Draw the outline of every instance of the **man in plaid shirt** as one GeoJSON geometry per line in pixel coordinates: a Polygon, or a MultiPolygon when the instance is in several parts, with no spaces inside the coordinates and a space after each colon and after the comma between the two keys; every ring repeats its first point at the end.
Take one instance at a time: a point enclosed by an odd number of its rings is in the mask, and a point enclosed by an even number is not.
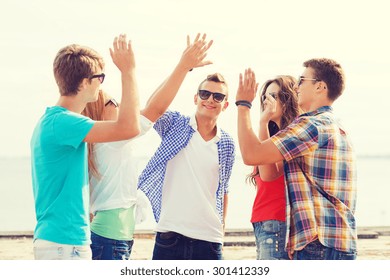
{"type": "MultiPolygon", "coordinates": [[[[356,204],[356,168],[354,152],[351,142],[347,133],[336,120],[331,105],[342,93],[344,89],[344,74],[340,65],[331,59],[311,59],[302,64],[305,68],[295,87],[298,94],[298,103],[305,113],[301,115],[289,126],[266,141],[260,142],[253,132],[250,122],[250,116],[249,107],[243,104],[253,102],[257,89],[257,85],[254,72],[250,69],[246,70],[244,76],[240,75],[240,82],[237,94],[239,143],[244,162],[249,165],[269,164],[277,161],[284,160],[284,169],[287,192],[287,250],[292,259],[351,260],[356,259],[357,243],[356,221],[354,216],[356,204]]],[[[273,111],[275,100],[269,95],[266,100],[271,105],[267,108],[273,111]]]]}

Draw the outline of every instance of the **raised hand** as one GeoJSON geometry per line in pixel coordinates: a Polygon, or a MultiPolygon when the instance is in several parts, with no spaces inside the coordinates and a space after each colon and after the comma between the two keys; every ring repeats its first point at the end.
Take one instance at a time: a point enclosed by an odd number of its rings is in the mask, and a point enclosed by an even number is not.
{"type": "Polygon", "coordinates": [[[114,38],[113,46],[112,50],[110,47],[110,54],[112,59],[114,63],[119,69],[122,73],[132,71],[135,67],[135,60],[134,55],[131,44],[131,40],[127,42],[126,35],[122,34],[117,37],[114,38]]]}
{"type": "MultiPolygon", "coordinates": [[[[276,111],[276,105],[277,103],[274,97],[268,93],[265,96],[265,98],[262,104],[263,104],[261,112],[260,120],[265,122],[269,122],[272,116],[276,111]]],[[[261,100],[261,95],[260,98],[261,100]]]]}
{"type": "Polygon", "coordinates": [[[206,42],[206,34],[201,35],[199,32],[192,44],[190,41],[190,38],[187,34],[187,46],[182,55],[181,59],[179,63],[180,66],[186,68],[188,71],[194,68],[201,67],[208,65],[213,63],[209,60],[205,60],[206,56],[207,56],[207,52],[213,43],[213,40],[206,42]]]}
{"type": "Polygon", "coordinates": [[[251,102],[253,101],[256,95],[258,87],[258,83],[256,81],[255,73],[249,67],[247,70],[246,68],[244,75],[240,72],[239,79],[239,84],[236,97],[236,101],[241,100],[243,100],[251,102]]]}

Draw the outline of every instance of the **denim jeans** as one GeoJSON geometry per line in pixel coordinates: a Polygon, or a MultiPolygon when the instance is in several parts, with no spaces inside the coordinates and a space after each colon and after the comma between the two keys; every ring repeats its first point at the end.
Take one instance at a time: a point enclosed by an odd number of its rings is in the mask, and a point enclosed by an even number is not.
{"type": "Polygon", "coordinates": [[[34,240],[34,249],[33,247],[34,255],[34,259],[37,260],[91,260],[92,255],[91,250],[89,246],[78,246],[74,245],[62,244],[39,239],[34,240]]]}
{"type": "Polygon", "coordinates": [[[294,260],[356,260],[356,252],[344,252],[336,250],[337,249],[327,247],[321,244],[318,239],[306,245],[303,249],[299,251],[295,251],[293,257],[294,260]]]}
{"type": "Polygon", "coordinates": [[[92,255],[92,260],[129,260],[134,240],[129,241],[123,240],[117,240],[106,238],[92,232],[91,233],[91,237],[92,245],[91,243],[92,255]]]}
{"type": "Polygon", "coordinates": [[[170,232],[162,233],[158,232],[156,235],[155,244],[153,254],[153,260],[222,260],[222,244],[195,239],[189,238],[180,234],[174,232],[170,232]]]}
{"type": "Polygon", "coordinates": [[[257,260],[288,260],[289,258],[287,253],[285,250],[286,226],[285,222],[274,220],[268,220],[270,221],[257,222],[253,223],[254,232],[256,240],[257,252],[257,260]]]}

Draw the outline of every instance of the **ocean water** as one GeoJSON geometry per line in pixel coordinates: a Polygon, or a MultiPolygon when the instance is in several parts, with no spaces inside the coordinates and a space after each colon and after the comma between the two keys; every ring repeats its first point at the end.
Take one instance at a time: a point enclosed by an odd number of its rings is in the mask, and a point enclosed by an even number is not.
{"type": "MultiPolygon", "coordinates": [[[[9,231],[32,231],[35,226],[35,216],[31,183],[30,166],[30,158],[0,158],[0,232],[9,231]]],[[[363,157],[358,157],[358,198],[356,215],[358,226],[390,226],[390,204],[388,200],[390,196],[390,184],[386,173],[390,171],[390,157],[365,156],[363,157]]],[[[250,229],[251,225],[249,221],[251,214],[251,209],[255,194],[255,188],[245,183],[245,177],[251,168],[243,164],[241,159],[237,158],[233,171],[230,186],[228,210],[226,227],[229,229],[250,229]]],[[[149,207],[148,217],[145,221],[137,225],[137,229],[153,229],[155,225],[150,207],[149,207]]],[[[139,157],[139,167],[140,171],[148,159],[145,157],[139,157]]]]}

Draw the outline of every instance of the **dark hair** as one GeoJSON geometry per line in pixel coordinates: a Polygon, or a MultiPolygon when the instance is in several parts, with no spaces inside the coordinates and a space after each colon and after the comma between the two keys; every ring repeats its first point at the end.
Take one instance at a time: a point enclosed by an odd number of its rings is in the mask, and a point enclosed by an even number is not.
{"type": "Polygon", "coordinates": [[[340,64],[335,61],[331,59],[323,58],[317,59],[311,59],[304,62],[302,66],[312,68],[314,71],[315,78],[325,82],[328,88],[328,98],[333,101],[337,99],[342,93],[345,87],[345,76],[342,68],[340,64]]]}
{"type": "Polygon", "coordinates": [[[200,83],[198,87],[198,91],[199,91],[204,83],[209,81],[219,83],[223,83],[226,88],[226,101],[228,98],[228,87],[226,82],[223,76],[219,73],[214,73],[209,75],[200,83]]]}
{"type": "MultiPolygon", "coordinates": [[[[294,86],[296,83],[296,79],[289,75],[279,75],[272,79],[267,80],[263,85],[260,91],[261,92],[261,96],[265,95],[267,89],[272,83],[276,83],[279,87],[280,91],[278,94],[278,98],[282,106],[282,114],[281,118],[280,129],[275,122],[271,121],[268,124],[268,129],[271,137],[276,134],[280,130],[286,128],[301,112],[298,105],[297,96],[294,86]]],[[[246,180],[256,186],[256,182],[254,178],[256,176],[260,173],[257,167],[247,176],[246,180]]],[[[262,103],[261,105],[262,109],[264,109],[262,103]]]]}
{"type": "Polygon", "coordinates": [[[59,88],[60,94],[64,96],[77,95],[81,83],[84,78],[88,78],[94,74],[98,68],[103,69],[104,65],[103,58],[94,50],[88,47],[73,44],[60,49],[58,52],[53,63],[53,70],[56,82],[59,88]]]}

